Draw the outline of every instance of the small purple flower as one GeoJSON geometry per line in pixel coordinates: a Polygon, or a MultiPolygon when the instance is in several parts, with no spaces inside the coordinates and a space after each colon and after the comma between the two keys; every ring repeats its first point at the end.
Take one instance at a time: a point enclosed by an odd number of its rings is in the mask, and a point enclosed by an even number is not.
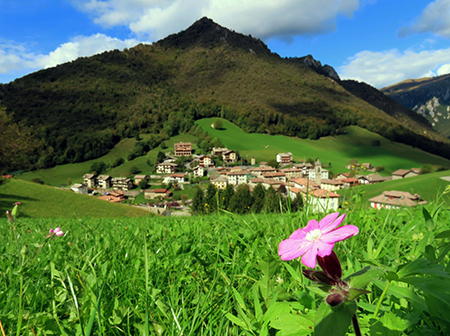
{"type": "Polygon", "coordinates": [[[19,202],[15,202],[14,205],[21,205],[21,203],[19,202]]]}
{"type": "Polygon", "coordinates": [[[54,229],[50,229],[49,231],[49,235],[48,233],[47,238],[54,236],[54,235],[59,236],[63,236],[64,232],[58,227],[54,229]]]}

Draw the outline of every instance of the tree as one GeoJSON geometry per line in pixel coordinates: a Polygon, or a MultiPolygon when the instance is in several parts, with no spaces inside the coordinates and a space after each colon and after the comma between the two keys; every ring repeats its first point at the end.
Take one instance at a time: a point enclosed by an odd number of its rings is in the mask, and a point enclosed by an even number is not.
{"type": "Polygon", "coordinates": [[[205,202],[205,209],[207,213],[212,213],[216,211],[217,209],[216,189],[216,188],[213,184],[209,184],[206,191],[205,202]]]}
{"type": "Polygon", "coordinates": [[[234,194],[234,189],[233,185],[229,184],[228,184],[223,192],[221,192],[221,198],[219,198],[221,202],[221,208],[225,210],[230,210],[229,203],[230,205],[230,201],[234,194]]]}
{"type": "Polygon", "coordinates": [[[159,151],[157,155],[157,158],[155,164],[158,164],[163,162],[166,157],[165,153],[164,153],[160,151],[159,151]]]}
{"type": "Polygon", "coordinates": [[[145,190],[148,186],[148,181],[145,179],[141,179],[138,184],[138,187],[141,189],[145,190]]]}
{"type": "Polygon", "coordinates": [[[90,170],[92,172],[94,172],[98,174],[101,174],[106,171],[108,167],[106,163],[102,161],[99,161],[95,162],[91,165],[90,170]]]}
{"type": "Polygon", "coordinates": [[[267,190],[266,195],[266,201],[264,209],[267,213],[272,213],[279,212],[280,208],[279,203],[279,198],[275,190],[271,185],[267,190]]]}
{"type": "Polygon", "coordinates": [[[303,198],[301,194],[297,194],[297,196],[292,200],[291,201],[291,212],[295,212],[299,211],[303,209],[303,198]]]}
{"type": "Polygon", "coordinates": [[[112,168],[119,166],[125,162],[125,160],[121,157],[119,157],[115,159],[111,165],[112,168]]]}
{"type": "Polygon", "coordinates": [[[130,167],[130,171],[129,169],[130,174],[134,175],[139,173],[141,172],[140,168],[137,167],[137,166],[134,166],[130,167]]]}
{"type": "Polygon", "coordinates": [[[199,187],[197,187],[197,189],[192,200],[191,211],[195,214],[202,214],[204,211],[204,194],[203,190],[199,187]]]}
{"type": "Polygon", "coordinates": [[[221,119],[216,119],[216,120],[213,124],[214,129],[221,130],[223,129],[223,123],[221,119]]]}
{"type": "Polygon", "coordinates": [[[31,134],[31,129],[26,127],[22,124],[18,124],[13,121],[13,116],[6,113],[6,109],[0,104],[0,172],[6,172],[13,169],[24,167],[30,163],[30,154],[41,146],[41,142],[36,140],[31,134]]]}
{"type": "Polygon", "coordinates": [[[160,145],[161,149],[167,149],[168,147],[166,143],[164,142],[166,141],[162,141],[160,145]]]}
{"type": "Polygon", "coordinates": [[[268,161],[267,164],[267,165],[272,167],[275,168],[279,168],[280,165],[279,164],[276,160],[277,159],[272,159],[268,161]]]}
{"type": "Polygon", "coordinates": [[[250,191],[248,184],[240,184],[234,194],[230,200],[229,206],[231,211],[240,214],[242,214],[250,212],[251,207],[253,203],[253,198],[250,191]]]}
{"type": "Polygon", "coordinates": [[[254,200],[251,208],[253,213],[260,213],[264,207],[265,201],[265,188],[261,185],[263,184],[258,183],[254,188],[252,193],[253,199],[254,200]]]}

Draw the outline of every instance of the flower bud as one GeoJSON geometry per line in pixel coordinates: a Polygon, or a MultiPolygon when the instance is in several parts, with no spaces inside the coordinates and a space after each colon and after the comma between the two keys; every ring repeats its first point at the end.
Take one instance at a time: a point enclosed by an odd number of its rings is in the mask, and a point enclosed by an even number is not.
{"type": "Polygon", "coordinates": [[[340,293],[332,293],[326,298],[326,302],[331,306],[334,307],[340,304],[344,301],[344,298],[342,294],[340,293]]]}
{"type": "Polygon", "coordinates": [[[323,257],[317,256],[317,260],[319,264],[322,269],[328,276],[336,281],[340,281],[342,276],[342,271],[340,263],[335,253],[332,251],[330,255],[328,256],[323,257]]]}

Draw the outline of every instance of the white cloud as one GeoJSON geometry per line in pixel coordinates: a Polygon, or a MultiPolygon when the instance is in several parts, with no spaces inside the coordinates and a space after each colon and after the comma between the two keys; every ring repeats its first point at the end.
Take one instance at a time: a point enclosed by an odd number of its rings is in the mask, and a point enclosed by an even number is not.
{"type": "Polygon", "coordinates": [[[342,79],[352,79],[365,82],[375,87],[380,88],[397,83],[406,79],[415,78],[427,77],[446,74],[450,72],[450,47],[449,49],[433,50],[417,52],[409,50],[401,52],[396,49],[381,52],[363,51],[348,59],[350,61],[338,69],[338,73],[342,79]]]}
{"type": "Polygon", "coordinates": [[[428,5],[424,10],[418,20],[413,23],[410,27],[402,27],[399,31],[399,35],[403,37],[415,33],[423,33],[430,32],[435,34],[446,38],[450,38],[450,0],[436,0],[428,5]]]}
{"type": "Polygon", "coordinates": [[[35,54],[28,52],[24,46],[11,44],[0,44],[0,74],[5,74],[20,70],[34,70],[42,68],[47,68],[77,59],[78,57],[89,56],[108,50],[129,48],[134,46],[140,42],[133,39],[125,40],[121,40],[101,34],[97,34],[90,36],[80,36],[75,38],[70,42],[64,43],[55,50],[46,55],[40,54],[35,54]]]}
{"type": "Polygon", "coordinates": [[[119,25],[127,25],[135,33],[150,36],[154,40],[162,38],[172,33],[176,33],[184,29],[197,20],[205,16],[226,27],[247,34],[251,34],[263,39],[273,37],[328,33],[336,29],[336,20],[339,15],[344,15],[351,17],[359,7],[359,0],[248,0],[107,0],[103,1],[95,0],[89,0],[77,6],[95,17],[94,21],[99,24],[108,27],[119,25]]]}

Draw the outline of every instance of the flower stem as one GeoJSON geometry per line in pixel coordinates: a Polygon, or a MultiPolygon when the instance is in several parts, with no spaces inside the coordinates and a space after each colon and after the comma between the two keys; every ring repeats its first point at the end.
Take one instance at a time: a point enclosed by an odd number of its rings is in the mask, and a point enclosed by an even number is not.
{"type": "Polygon", "coordinates": [[[378,302],[375,310],[374,313],[373,317],[376,318],[382,302],[384,297],[386,294],[390,286],[390,282],[389,280],[381,295],[378,302]]]}
{"type": "Polygon", "coordinates": [[[362,336],[356,312],[355,313],[352,317],[352,321],[354,330],[356,336],[362,336]]]}

